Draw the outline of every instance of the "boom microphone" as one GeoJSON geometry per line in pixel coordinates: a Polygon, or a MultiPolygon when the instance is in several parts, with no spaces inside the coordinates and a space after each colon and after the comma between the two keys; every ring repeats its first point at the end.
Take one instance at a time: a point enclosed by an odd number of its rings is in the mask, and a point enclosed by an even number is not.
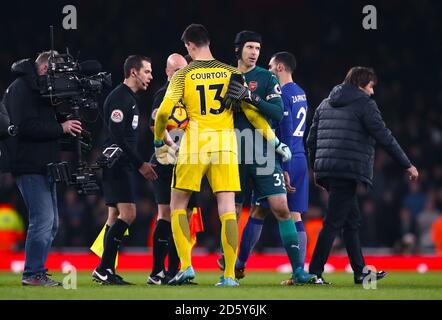
{"type": "Polygon", "coordinates": [[[139,76],[135,74],[136,78],[142,83],[144,87],[147,87],[149,85],[143,81],[142,80],[139,76]]]}

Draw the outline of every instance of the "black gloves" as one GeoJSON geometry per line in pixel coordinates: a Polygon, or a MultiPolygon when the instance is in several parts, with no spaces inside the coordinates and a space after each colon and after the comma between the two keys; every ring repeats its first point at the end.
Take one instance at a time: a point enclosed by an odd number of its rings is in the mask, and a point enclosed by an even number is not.
{"type": "Polygon", "coordinates": [[[258,105],[261,99],[260,97],[254,94],[245,86],[245,82],[243,76],[239,74],[232,74],[230,80],[228,88],[225,96],[223,100],[225,105],[227,109],[231,109],[236,112],[240,110],[240,104],[242,100],[253,105],[256,106],[258,105]]]}
{"type": "Polygon", "coordinates": [[[240,112],[241,110],[241,100],[236,100],[232,98],[228,97],[227,96],[227,92],[226,95],[223,99],[223,103],[226,109],[230,109],[234,112],[240,112]]]}

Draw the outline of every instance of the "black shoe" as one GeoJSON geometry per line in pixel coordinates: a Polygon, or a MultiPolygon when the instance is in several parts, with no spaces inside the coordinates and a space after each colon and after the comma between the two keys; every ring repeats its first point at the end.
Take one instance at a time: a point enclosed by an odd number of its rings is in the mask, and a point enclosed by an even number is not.
{"type": "Polygon", "coordinates": [[[331,285],[332,283],[327,281],[321,276],[322,277],[318,277],[315,281],[314,284],[321,285],[331,285]]]}
{"type": "Polygon", "coordinates": [[[150,285],[165,285],[173,278],[171,277],[170,277],[162,271],[156,275],[152,275],[148,277],[147,284],[150,285]]]}
{"type": "Polygon", "coordinates": [[[362,284],[366,276],[367,277],[368,275],[369,279],[367,280],[370,280],[375,277],[377,281],[378,280],[382,279],[387,276],[387,273],[385,271],[381,271],[375,272],[375,273],[371,271],[372,272],[356,275],[354,276],[354,280],[355,284],[362,284]]]}
{"type": "Polygon", "coordinates": [[[132,285],[132,283],[126,281],[120,276],[116,274],[114,274],[112,270],[108,269],[104,271],[98,271],[97,269],[93,271],[92,275],[93,281],[97,282],[103,285],[132,285]]]}
{"type": "Polygon", "coordinates": [[[114,274],[114,277],[118,279],[116,280],[120,282],[119,285],[134,285],[134,284],[124,280],[120,275],[116,274],[114,274]]]}
{"type": "Polygon", "coordinates": [[[199,284],[195,282],[190,279],[185,280],[182,284],[183,285],[197,285],[199,284]]]}
{"type": "MultiPolygon", "coordinates": [[[[323,277],[317,277],[317,278],[313,280],[308,284],[321,285],[329,285],[333,284],[331,282],[327,282],[323,277]]],[[[290,278],[286,280],[285,280],[280,283],[281,285],[286,286],[294,285],[296,284],[295,280],[292,279],[294,278],[290,278]]]]}
{"type": "Polygon", "coordinates": [[[22,281],[22,285],[25,286],[45,286],[47,287],[60,286],[63,284],[60,282],[56,281],[49,278],[50,274],[44,273],[45,274],[37,275],[25,278],[22,281]]]}
{"type": "Polygon", "coordinates": [[[235,278],[239,280],[244,278],[245,276],[245,268],[241,268],[239,269],[235,268],[235,278]]]}

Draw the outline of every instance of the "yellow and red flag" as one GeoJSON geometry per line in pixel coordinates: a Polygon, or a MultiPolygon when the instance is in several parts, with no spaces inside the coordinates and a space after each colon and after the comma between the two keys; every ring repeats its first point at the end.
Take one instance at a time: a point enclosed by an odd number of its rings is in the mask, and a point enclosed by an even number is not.
{"type": "Polygon", "coordinates": [[[192,211],[192,215],[191,215],[189,223],[190,229],[191,243],[192,247],[196,244],[197,238],[196,239],[196,234],[204,231],[204,227],[202,218],[201,209],[200,207],[194,207],[192,211]]]}

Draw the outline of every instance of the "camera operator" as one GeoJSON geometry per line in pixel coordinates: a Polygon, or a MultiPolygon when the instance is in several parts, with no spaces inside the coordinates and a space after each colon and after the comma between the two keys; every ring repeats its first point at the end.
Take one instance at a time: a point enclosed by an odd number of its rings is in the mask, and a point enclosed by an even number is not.
{"type": "Polygon", "coordinates": [[[153,180],[158,177],[152,167],[156,166],[142,160],[137,150],[137,142],[139,118],[139,111],[135,93],[142,90],[146,90],[152,78],[151,59],[138,55],[131,55],[125,60],[124,67],[125,80],[112,91],[105,100],[103,117],[105,126],[108,130],[108,136],[105,143],[105,148],[115,143],[123,150],[123,154],[112,167],[103,169],[103,191],[108,211],[108,218],[105,229],[104,249],[100,264],[93,272],[92,279],[102,284],[115,285],[125,285],[130,284],[115,274],[115,261],[118,250],[125,232],[135,219],[136,215],[135,196],[135,177],[136,169],[147,179],[153,180]]]}
{"type": "Polygon", "coordinates": [[[41,97],[38,84],[39,78],[47,73],[50,50],[39,54],[34,63],[31,59],[24,59],[13,64],[11,70],[18,77],[7,89],[3,99],[4,104],[9,113],[11,122],[17,125],[20,129],[17,135],[8,141],[12,147],[10,158],[10,170],[14,176],[29,212],[29,224],[25,247],[25,264],[22,279],[22,285],[41,286],[58,286],[62,283],[50,279],[45,268],[45,262],[58,228],[58,211],[55,181],[47,173],[47,164],[60,161],[60,148],[58,140],[65,134],[76,135],[82,132],[81,122],[76,120],[69,120],[62,123],[57,122],[56,107],[52,106],[49,101],[41,97]]]}

